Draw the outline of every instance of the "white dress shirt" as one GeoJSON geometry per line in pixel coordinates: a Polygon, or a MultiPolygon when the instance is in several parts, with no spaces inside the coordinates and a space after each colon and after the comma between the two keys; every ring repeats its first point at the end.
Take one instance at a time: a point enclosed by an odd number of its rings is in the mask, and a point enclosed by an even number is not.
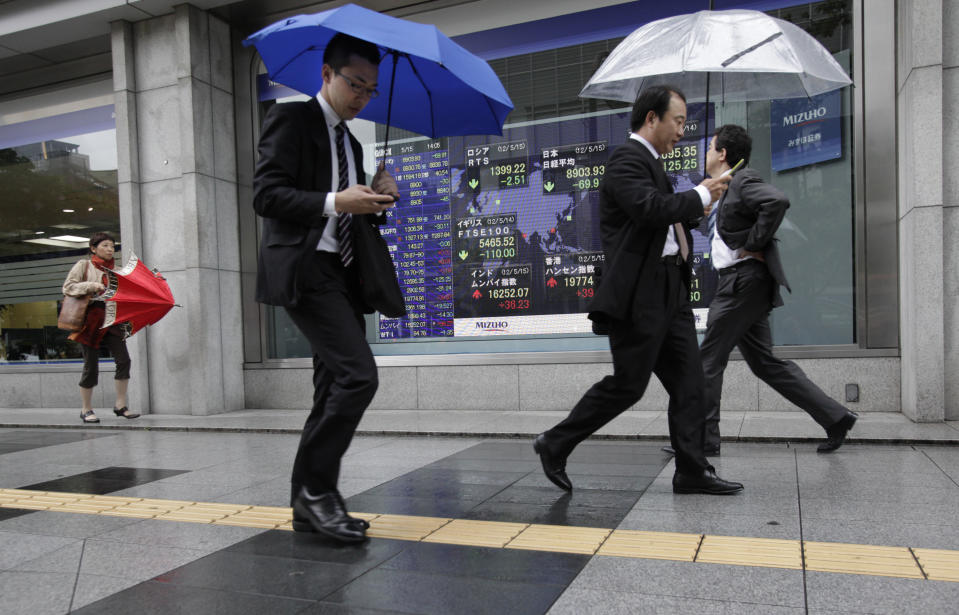
{"type": "MultiPolygon", "coordinates": [[[[676,255],[680,252],[680,248],[675,236],[674,226],[671,224],[667,231],[667,236],[663,251],[662,256],[676,255]]],[[[637,141],[645,146],[657,161],[661,155],[656,150],[651,143],[637,133],[633,132],[629,137],[637,141]]],[[[693,189],[700,195],[704,209],[709,203],[711,198],[708,190],[702,186],[697,186],[693,189]]]]}
{"type": "Polygon", "coordinates": [[[711,258],[713,269],[720,270],[753,257],[740,257],[738,250],[731,249],[720,237],[717,228],[714,228],[711,240],[711,244],[710,248],[711,252],[710,258],[711,258]]]}
{"type": "MultiPolygon", "coordinates": [[[[718,232],[718,210],[716,216],[716,223],[714,226],[710,244],[711,258],[713,268],[718,271],[753,257],[749,256],[745,257],[740,256],[739,250],[733,250],[723,241],[718,232]]],[[[732,171],[728,170],[719,176],[724,177],[732,171]]],[[[718,207],[720,199],[715,202],[714,207],[718,207]]]]}
{"type": "MultiPolygon", "coordinates": [[[[324,204],[324,215],[331,218],[338,217],[335,207],[335,194],[338,190],[339,167],[335,139],[335,128],[342,120],[325,99],[318,92],[316,97],[323,111],[327,126],[331,156],[331,187],[324,204]]],[[[339,247],[336,231],[337,224],[329,220],[317,245],[317,250],[338,253],[339,247]]],[[[347,133],[344,138],[348,170],[349,186],[355,185],[357,181],[356,166],[353,155],[353,150],[347,133]]]]}

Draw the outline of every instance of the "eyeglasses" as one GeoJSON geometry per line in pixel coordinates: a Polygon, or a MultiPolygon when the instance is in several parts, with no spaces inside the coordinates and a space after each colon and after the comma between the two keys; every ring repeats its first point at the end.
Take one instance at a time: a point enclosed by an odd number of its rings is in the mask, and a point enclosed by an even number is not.
{"type": "Polygon", "coordinates": [[[367,96],[370,98],[375,98],[379,95],[379,91],[374,88],[368,88],[356,82],[348,77],[337,71],[334,71],[336,75],[344,79],[356,95],[363,96],[367,96]]]}

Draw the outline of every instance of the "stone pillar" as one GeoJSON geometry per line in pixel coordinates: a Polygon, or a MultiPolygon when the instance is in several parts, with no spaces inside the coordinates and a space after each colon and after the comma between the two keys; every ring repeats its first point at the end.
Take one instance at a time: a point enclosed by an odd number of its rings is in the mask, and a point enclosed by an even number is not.
{"type": "Polygon", "coordinates": [[[897,84],[899,216],[899,246],[901,349],[901,388],[903,413],[918,422],[942,421],[945,417],[946,333],[945,272],[956,268],[947,264],[946,257],[954,253],[948,245],[952,237],[944,225],[952,216],[945,213],[944,201],[943,147],[946,124],[944,120],[943,7],[951,3],[940,0],[918,0],[897,3],[897,84]]]}
{"type": "Polygon", "coordinates": [[[959,159],[959,6],[954,2],[944,1],[943,6],[943,121],[944,200],[943,215],[944,259],[944,281],[943,286],[945,315],[944,326],[945,361],[944,366],[945,419],[950,420],[959,420],[959,240],[959,174],[956,170],[959,159]]]}
{"type": "Polygon", "coordinates": [[[190,5],[178,5],[174,14],[130,24],[117,22],[113,27],[113,48],[120,155],[120,201],[124,256],[132,249],[150,266],[162,270],[180,307],[173,309],[160,323],[134,337],[137,389],[144,393],[149,382],[149,406],[154,413],[205,415],[244,408],[236,171],[230,32],[228,24],[190,5]]]}

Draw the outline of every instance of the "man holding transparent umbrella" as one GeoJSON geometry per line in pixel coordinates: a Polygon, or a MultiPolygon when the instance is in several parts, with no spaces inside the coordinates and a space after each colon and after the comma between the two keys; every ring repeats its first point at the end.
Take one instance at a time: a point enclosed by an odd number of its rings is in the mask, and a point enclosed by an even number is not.
{"type": "Polygon", "coordinates": [[[671,151],[684,134],[686,119],[686,102],[681,90],[666,86],[655,86],[642,91],[632,107],[630,139],[611,154],[600,190],[600,229],[608,266],[590,309],[590,318],[608,325],[614,372],[590,388],[563,421],[534,439],[534,449],[540,457],[546,478],[564,490],[572,490],[565,463],[576,445],[638,401],[644,393],[651,375],[655,374],[669,394],[668,418],[671,443],[676,452],[673,486],[674,493],[731,494],[741,492],[744,486],[718,477],[703,455],[704,421],[702,402],[703,377],[693,315],[689,299],[691,228],[701,220],[709,205],[723,193],[730,178],[707,179],[693,189],[675,195],[659,157],[671,151]]]}

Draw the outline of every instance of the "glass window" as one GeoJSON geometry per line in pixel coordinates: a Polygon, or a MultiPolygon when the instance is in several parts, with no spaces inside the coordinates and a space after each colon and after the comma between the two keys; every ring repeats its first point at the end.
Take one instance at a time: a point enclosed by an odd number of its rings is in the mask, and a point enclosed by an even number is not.
{"type": "Polygon", "coordinates": [[[62,361],[80,357],[79,345],[67,341],[67,332],[59,330],[56,325],[63,281],[73,264],[88,253],[88,239],[94,232],[105,231],[120,240],[118,207],[116,135],[112,104],[43,118],[0,126],[0,213],[0,362],[62,361]]]}
{"type": "MultiPolygon", "coordinates": [[[[630,104],[579,98],[579,90],[622,38],[613,38],[490,60],[514,104],[501,137],[472,136],[429,139],[392,127],[389,146],[384,147],[385,127],[376,126],[375,164],[383,160],[397,178],[403,197],[381,231],[391,249],[410,313],[403,319],[370,318],[367,333],[377,355],[606,349],[607,339],[592,335],[585,315],[603,259],[598,230],[598,190],[610,150],[628,138],[630,104]]],[[[703,179],[707,135],[724,122],[745,125],[754,139],[750,166],[788,195],[792,203],[778,236],[793,292],[771,318],[775,342],[781,345],[847,344],[855,342],[854,317],[852,102],[850,88],[812,100],[724,103],[718,87],[708,101],[689,101],[686,138],[663,160],[677,190],[688,190],[703,179]],[[790,119],[824,112],[823,121],[793,127],[790,119]]],[[[773,10],[769,13],[797,24],[819,39],[851,75],[852,0],[829,0],[773,10]]],[[[709,260],[709,240],[695,234],[692,301],[702,331],[717,279],[709,260]]],[[[283,314],[271,311],[268,327],[272,356],[307,356],[309,350],[284,333],[292,326],[283,314]]]]}

